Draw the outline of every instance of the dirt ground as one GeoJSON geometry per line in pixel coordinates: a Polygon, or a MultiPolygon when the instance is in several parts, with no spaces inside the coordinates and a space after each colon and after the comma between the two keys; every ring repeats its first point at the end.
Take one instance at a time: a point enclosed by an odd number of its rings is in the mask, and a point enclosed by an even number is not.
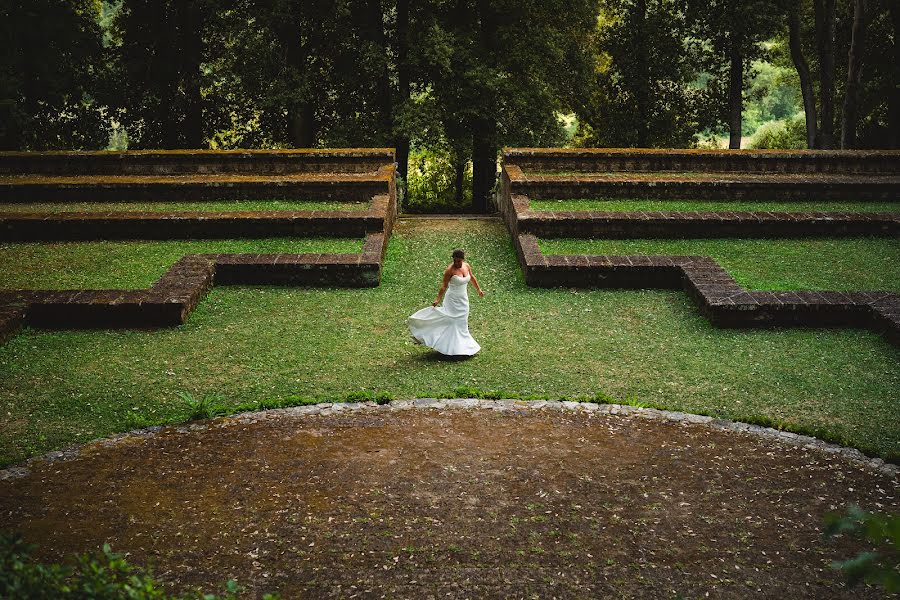
{"type": "Polygon", "coordinates": [[[557,410],[422,409],[399,411],[381,407],[329,415],[298,416],[284,411],[256,419],[222,419],[193,427],[167,428],[154,435],[86,446],[72,459],[32,463],[29,476],[0,481],[0,529],[20,530],[28,541],[40,544],[40,558],[57,560],[72,552],[94,549],[106,542],[180,591],[194,585],[212,592],[233,577],[251,597],[276,591],[284,597],[451,598],[639,598],[877,598],[880,592],[871,588],[847,589],[828,563],[857,554],[864,546],[849,540],[823,540],[823,516],[854,502],[869,510],[898,511],[898,480],[836,455],[703,425],[557,410]]]}

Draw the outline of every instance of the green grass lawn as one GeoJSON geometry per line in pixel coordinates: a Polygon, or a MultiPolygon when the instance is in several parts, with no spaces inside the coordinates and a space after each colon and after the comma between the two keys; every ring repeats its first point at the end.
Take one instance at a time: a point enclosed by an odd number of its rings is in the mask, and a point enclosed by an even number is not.
{"type": "Polygon", "coordinates": [[[900,420],[896,419],[900,390],[900,351],[876,334],[865,330],[825,329],[722,330],[710,326],[684,292],[536,289],[525,287],[508,234],[498,222],[412,220],[398,224],[389,246],[381,286],[373,289],[309,289],[270,287],[216,287],[182,327],[149,331],[46,331],[27,329],[0,348],[0,460],[4,463],[133,427],[136,423],[162,423],[186,419],[189,410],[175,392],[220,393],[229,406],[266,401],[295,402],[301,397],[340,399],[352,392],[384,392],[397,398],[471,394],[475,389],[525,397],[588,397],[599,393],[690,412],[702,412],[733,419],[767,419],[842,441],[883,456],[900,458],[900,420]],[[483,300],[472,295],[470,329],[484,350],[465,361],[448,361],[411,342],[403,320],[434,298],[442,271],[454,247],[464,247],[487,295],[483,300]]]}
{"type": "Polygon", "coordinates": [[[186,254],[209,253],[356,253],[362,250],[363,239],[327,238],[266,238],[257,240],[251,239],[147,241],[117,241],[0,243],[0,289],[21,288],[61,289],[80,288],[126,289],[147,288],[163,274],[179,259],[186,254]]]}
{"type": "Polygon", "coordinates": [[[621,199],[601,199],[530,199],[530,208],[534,211],[654,211],[740,211],[744,212],[761,211],[788,212],[900,212],[900,202],[835,202],[827,201],[819,202],[801,201],[783,202],[729,201],[621,199]]]}
{"type": "Polygon", "coordinates": [[[743,286],[752,290],[829,290],[844,291],[883,290],[900,291],[900,240],[889,238],[829,238],[823,239],[691,239],[677,240],[640,239],[618,240],[553,239],[539,240],[543,254],[634,255],[686,255],[709,256],[715,259],[743,286]]]}
{"type": "Polygon", "coordinates": [[[717,211],[766,212],[900,212],[900,202],[833,202],[829,201],[817,202],[757,202],[746,200],[723,201],[701,200],[658,200],[591,198],[571,199],[573,200],[533,199],[529,202],[530,210],[541,211],[568,210],[581,211],[614,212],[651,211],[659,212],[672,211],[690,211],[713,212],[717,211]]]}
{"type": "Polygon", "coordinates": [[[31,213],[100,212],[141,212],[220,211],[365,211],[371,203],[365,202],[271,200],[254,201],[165,202],[79,202],[57,203],[0,203],[0,212],[31,213]]]}

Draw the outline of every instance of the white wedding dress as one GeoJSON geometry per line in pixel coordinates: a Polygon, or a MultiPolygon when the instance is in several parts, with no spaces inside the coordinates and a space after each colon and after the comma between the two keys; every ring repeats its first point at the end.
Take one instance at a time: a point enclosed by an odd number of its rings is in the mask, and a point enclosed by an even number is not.
{"type": "Polygon", "coordinates": [[[441,306],[421,309],[408,318],[407,322],[411,335],[419,342],[445,355],[458,356],[474,355],[480,350],[480,346],[469,333],[468,324],[469,302],[466,288],[472,276],[453,275],[450,280],[441,306]]]}

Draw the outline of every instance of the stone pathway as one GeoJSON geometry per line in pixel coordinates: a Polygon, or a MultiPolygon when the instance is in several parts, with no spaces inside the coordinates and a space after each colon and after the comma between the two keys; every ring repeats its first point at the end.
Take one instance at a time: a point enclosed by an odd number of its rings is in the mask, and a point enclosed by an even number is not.
{"type": "Polygon", "coordinates": [[[107,543],[137,564],[152,565],[159,577],[177,589],[195,585],[211,592],[233,577],[254,597],[277,591],[284,597],[704,597],[876,598],[877,589],[846,589],[828,562],[854,555],[864,548],[851,540],[824,540],[820,534],[824,516],[853,502],[871,510],[898,511],[898,467],[809,438],[697,416],[628,407],[560,402],[417,400],[387,404],[338,404],[284,409],[131,433],[52,455],[0,473],[0,528],[21,530],[27,539],[41,543],[41,558],[54,560],[107,543]]]}

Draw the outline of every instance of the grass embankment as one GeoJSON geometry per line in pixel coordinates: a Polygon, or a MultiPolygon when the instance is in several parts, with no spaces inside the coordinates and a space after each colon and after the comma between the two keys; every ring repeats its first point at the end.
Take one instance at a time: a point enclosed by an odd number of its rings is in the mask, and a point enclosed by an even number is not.
{"type": "Polygon", "coordinates": [[[900,291],[900,241],[892,238],[838,238],[834,239],[683,239],[669,240],[647,239],[617,240],[547,239],[539,241],[543,254],[632,255],[688,255],[709,256],[715,259],[743,286],[752,290],[823,290],[846,291],[877,290],[900,291]]]}
{"type": "Polygon", "coordinates": [[[272,200],[250,201],[224,201],[202,202],[78,202],[56,203],[0,203],[0,212],[29,213],[110,212],[173,212],[196,211],[210,212],[229,211],[365,211],[371,203],[365,202],[272,200]]]}
{"type": "Polygon", "coordinates": [[[170,268],[178,260],[186,254],[213,253],[356,253],[362,250],[363,239],[329,238],[267,238],[256,240],[252,239],[145,241],[109,241],[34,243],[0,243],[0,289],[21,288],[62,289],[80,288],[89,289],[130,289],[147,288],[170,268]]]}
{"type": "Polygon", "coordinates": [[[738,212],[900,212],[900,202],[873,202],[789,201],[782,202],[776,201],[694,201],[633,199],[530,199],[530,208],[534,211],[608,211],[612,212],[653,211],[695,211],[708,212],[713,211],[738,212]]]}
{"type": "Polygon", "coordinates": [[[900,457],[900,423],[895,416],[900,391],[900,351],[870,331],[809,329],[727,330],[712,328],[682,291],[531,289],[524,285],[507,232],[496,221],[401,221],[389,246],[381,286],[373,289],[307,289],[268,287],[216,287],[182,327],[150,331],[42,331],[27,329],[0,348],[0,414],[5,415],[0,437],[0,459],[4,463],[133,427],[136,423],[163,423],[186,419],[190,410],[175,392],[188,391],[198,397],[219,392],[226,407],[300,403],[304,398],[343,399],[350,393],[379,393],[397,398],[485,393],[508,397],[594,397],[624,399],[679,410],[761,422],[774,422],[848,443],[883,456],[900,457]],[[411,342],[403,320],[432,301],[453,247],[464,247],[488,296],[472,299],[471,331],[484,350],[466,361],[448,361],[411,342]]]}

